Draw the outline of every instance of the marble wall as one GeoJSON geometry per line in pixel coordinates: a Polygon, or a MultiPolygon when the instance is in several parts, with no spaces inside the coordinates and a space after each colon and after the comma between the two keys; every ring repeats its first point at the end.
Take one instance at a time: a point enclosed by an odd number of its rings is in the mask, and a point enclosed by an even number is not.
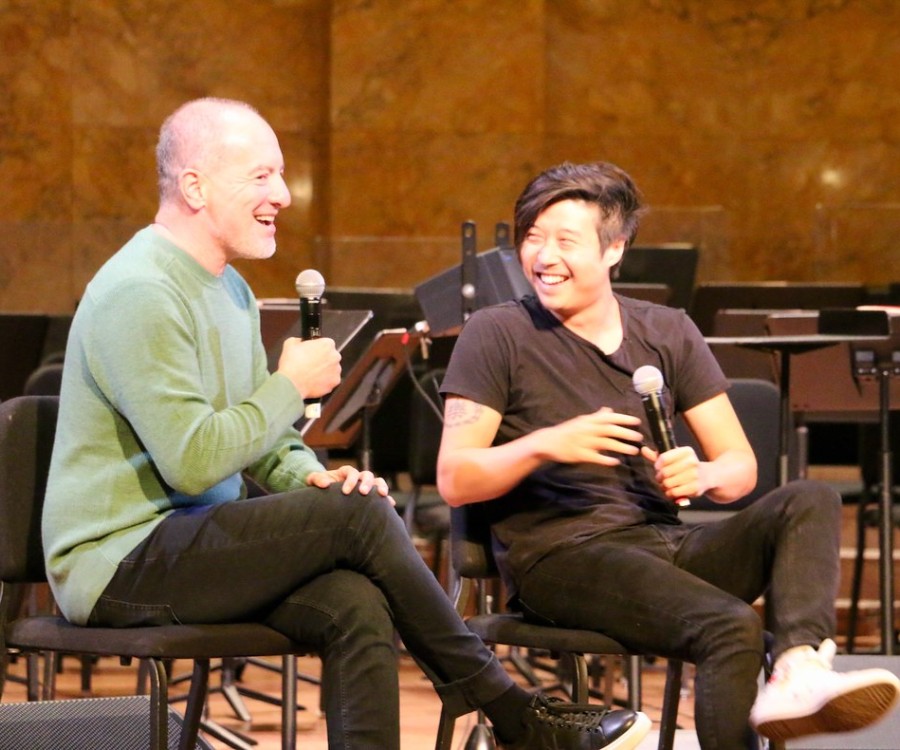
{"type": "Polygon", "coordinates": [[[491,247],[494,222],[511,220],[511,205],[524,183],[540,169],[563,160],[609,159],[631,171],[652,207],[638,240],[696,242],[701,248],[701,279],[861,281],[875,284],[900,278],[900,75],[900,3],[888,0],[281,0],[0,0],[0,237],[0,310],[71,311],[91,273],[137,228],[151,221],[155,207],[153,147],[160,121],[182,101],[205,94],[250,100],[270,120],[281,138],[295,204],[279,218],[279,252],[273,260],[240,266],[260,296],[293,296],[293,280],[300,268],[317,265],[331,285],[410,286],[458,260],[460,222],[477,221],[481,248],[491,247]]]}

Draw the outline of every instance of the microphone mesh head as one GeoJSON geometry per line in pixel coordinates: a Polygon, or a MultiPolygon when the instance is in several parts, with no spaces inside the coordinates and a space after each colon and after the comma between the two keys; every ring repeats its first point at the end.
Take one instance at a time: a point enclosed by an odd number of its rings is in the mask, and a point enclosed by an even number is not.
{"type": "Polygon", "coordinates": [[[299,296],[303,298],[317,298],[322,296],[325,288],[325,282],[324,278],[320,272],[314,269],[305,269],[297,277],[295,283],[296,290],[299,296]]]}
{"type": "Polygon", "coordinates": [[[645,396],[655,392],[661,392],[664,385],[664,380],[662,374],[658,368],[650,365],[645,365],[640,367],[633,373],[632,380],[634,388],[641,396],[645,396]]]}

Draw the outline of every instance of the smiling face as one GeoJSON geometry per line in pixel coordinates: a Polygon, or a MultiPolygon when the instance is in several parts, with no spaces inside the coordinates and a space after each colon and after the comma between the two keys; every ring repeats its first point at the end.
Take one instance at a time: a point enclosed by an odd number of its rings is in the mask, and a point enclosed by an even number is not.
{"type": "Polygon", "coordinates": [[[280,209],[289,206],[291,198],[283,177],[284,161],[275,133],[261,117],[249,111],[233,110],[228,112],[221,137],[197,173],[198,187],[203,197],[204,226],[210,238],[229,262],[237,258],[248,259],[268,258],[275,253],[275,219],[280,209]]]}
{"type": "Polygon", "coordinates": [[[616,239],[604,248],[600,245],[600,210],[596,204],[577,199],[568,199],[551,204],[539,214],[521,242],[519,250],[520,260],[526,276],[531,282],[541,303],[558,318],[565,322],[600,305],[611,291],[610,269],[621,259],[625,242],[624,238],[616,239]]]}

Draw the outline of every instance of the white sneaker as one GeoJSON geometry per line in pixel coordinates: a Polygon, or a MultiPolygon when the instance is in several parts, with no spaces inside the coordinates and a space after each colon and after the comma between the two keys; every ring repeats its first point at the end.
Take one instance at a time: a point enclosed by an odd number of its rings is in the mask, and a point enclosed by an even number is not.
{"type": "Polygon", "coordinates": [[[810,647],[780,660],[770,679],[760,692],[751,711],[750,721],[758,733],[776,741],[812,734],[855,731],[877,721],[891,710],[900,698],[900,680],[888,670],[877,668],[845,672],[834,672],[831,665],[837,647],[831,639],[825,639],[817,651],[810,647]]]}

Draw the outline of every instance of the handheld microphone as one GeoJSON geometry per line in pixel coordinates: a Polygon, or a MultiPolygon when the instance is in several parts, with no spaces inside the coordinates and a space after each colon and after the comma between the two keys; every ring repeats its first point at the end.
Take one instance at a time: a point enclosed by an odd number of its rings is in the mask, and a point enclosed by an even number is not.
{"type": "Polygon", "coordinates": [[[640,367],[633,373],[632,380],[635,391],[640,395],[656,448],[661,453],[672,449],[676,447],[672,425],[664,408],[662,392],[664,384],[663,376],[659,369],[650,365],[645,365],[640,367]]]}
{"type": "MultiPolygon", "coordinates": [[[[659,369],[651,365],[645,365],[640,367],[633,373],[632,380],[635,391],[640,395],[642,400],[654,443],[658,452],[662,453],[673,449],[677,446],[674,436],[674,431],[663,401],[663,393],[664,381],[663,376],[659,369]]],[[[678,501],[678,505],[683,507],[691,504],[687,498],[678,501]]]]}
{"type": "MultiPolygon", "coordinates": [[[[325,282],[321,273],[313,269],[305,269],[296,277],[295,286],[300,299],[300,316],[301,338],[305,340],[321,337],[321,300],[325,287],[325,282]]],[[[308,419],[314,419],[321,416],[321,398],[306,398],[305,403],[304,416],[308,419]]]]}

